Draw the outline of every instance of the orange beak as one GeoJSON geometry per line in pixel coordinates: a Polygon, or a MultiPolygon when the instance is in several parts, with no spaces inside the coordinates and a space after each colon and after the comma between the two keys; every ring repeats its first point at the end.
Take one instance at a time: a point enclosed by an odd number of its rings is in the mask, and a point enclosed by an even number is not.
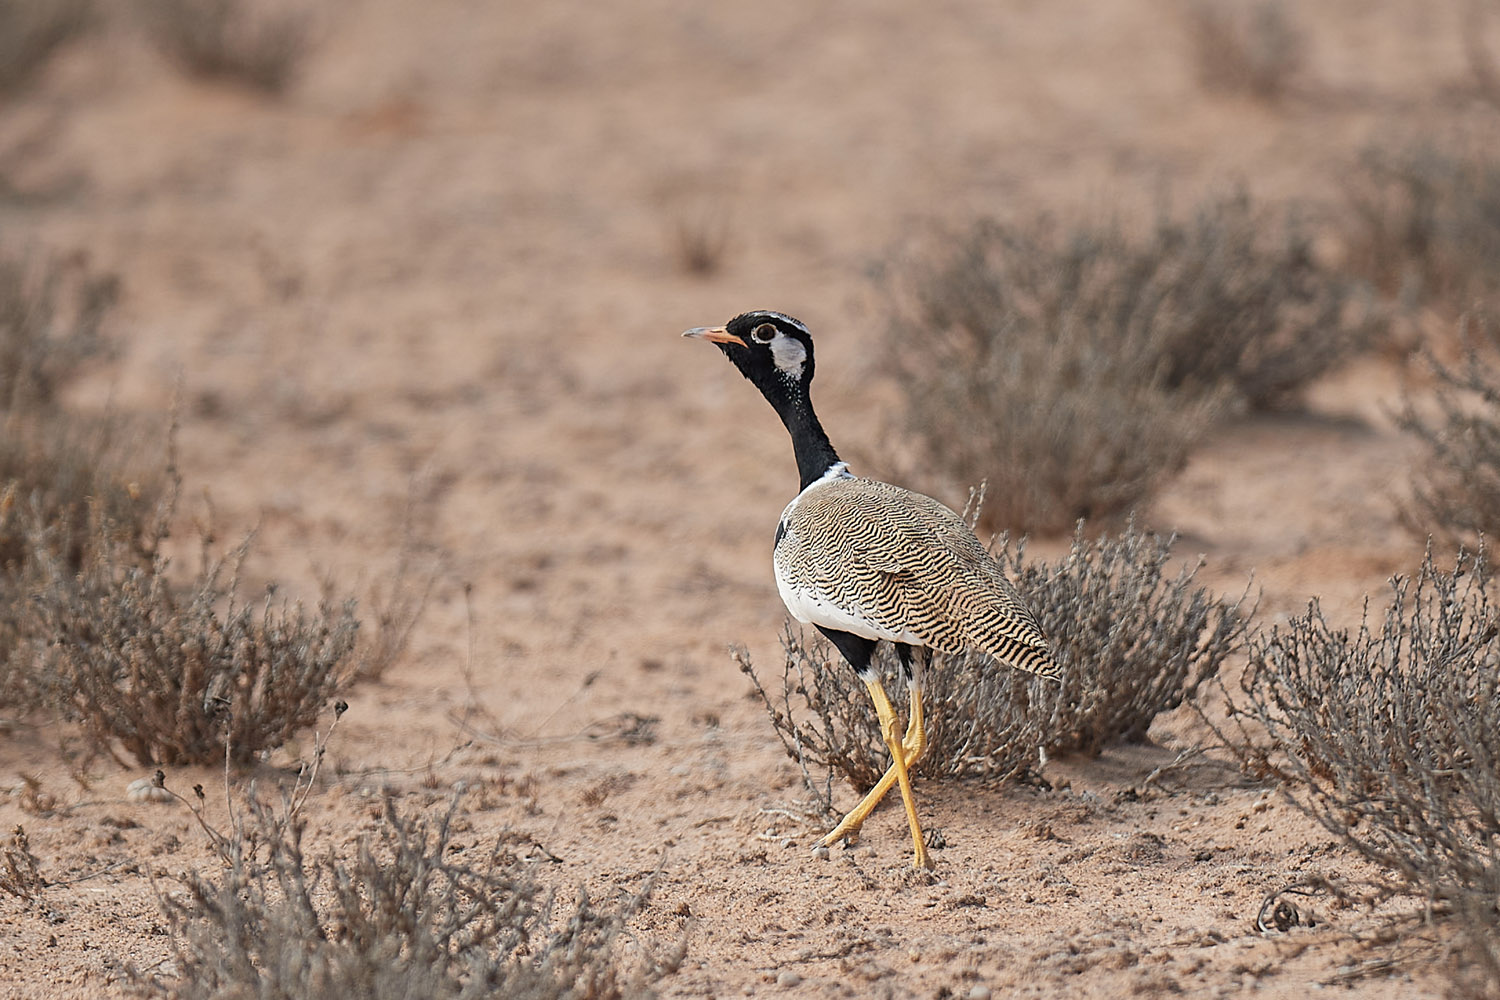
{"type": "Polygon", "coordinates": [[[685,331],[682,336],[697,339],[701,339],[718,344],[733,344],[743,347],[747,346],[742,339],[729,333],[724,326],[718,327],[699,327],[685,331]]]}

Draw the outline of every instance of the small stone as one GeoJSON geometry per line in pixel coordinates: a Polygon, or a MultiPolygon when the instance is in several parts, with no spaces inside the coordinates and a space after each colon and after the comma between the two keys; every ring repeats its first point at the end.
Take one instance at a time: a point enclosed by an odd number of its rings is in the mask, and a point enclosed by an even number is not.
{"type": "Polygon", "coordinates": [[[812,853],[814,857],[819,860],[827,861],[831,855],[828,847],[823,845],[819,845],[813,848],[812,853]]]}
{"type": "Polygon", "coordinates": [[[126,794],[128,800],[134,802],[170,802],[175,797],[164,787],[155,783],[153,777],[143,777],[131,782],[127,787],[126,794]]]}
{"type": "Polygon", "coordinates": [[[794,971],[790,970],[783,970],[777,977],[776,982],[778,986],[788,988],[798,986],[802,981],[802,977],[794,971]]]}
{"type": "Polygon", "coordinates": [[[992,993],[990,988],[982,984],[976,984],[970,990],[967,995],[969,1000],[990,1000],[992,993]]]}

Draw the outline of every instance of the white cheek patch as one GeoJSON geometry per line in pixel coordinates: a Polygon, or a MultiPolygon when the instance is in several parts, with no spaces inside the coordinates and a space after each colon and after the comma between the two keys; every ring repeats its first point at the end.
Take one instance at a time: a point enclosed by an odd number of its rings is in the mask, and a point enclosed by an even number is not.
{"type": "Polygon", "coordinates": [[[793,381],[800,381],[807,354],[806,350],[800,340],[778,332],[770,345],[775,365],[783,374],[793,381]]]}

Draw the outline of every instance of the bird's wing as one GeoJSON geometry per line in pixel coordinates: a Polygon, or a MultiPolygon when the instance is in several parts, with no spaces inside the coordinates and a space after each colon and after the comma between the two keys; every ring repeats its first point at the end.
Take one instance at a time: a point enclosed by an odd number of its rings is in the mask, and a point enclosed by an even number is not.
{"type": "MultiPolygon", "coordinates": [[[[845,610],[859,615],[890,635],[908,634],[945,653],[974,647],[1016,667],[1050,675],[1057,671],[1045,634],[996,563],[958,514],[929,497],[875,480],[847,478],[808,491],[789,512],[787,528],[795,540],[795,552],[786,554],[799,564],[801,583],[845,610]]],[[[778,572],[785,571],[783,553],[778,548],[778,572]]]]}

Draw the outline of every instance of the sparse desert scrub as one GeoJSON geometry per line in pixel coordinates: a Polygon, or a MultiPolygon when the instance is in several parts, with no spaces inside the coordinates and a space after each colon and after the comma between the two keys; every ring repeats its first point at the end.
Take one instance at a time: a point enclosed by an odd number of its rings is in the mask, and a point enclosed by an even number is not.
{"type": "MultiPolygon", "coordinates": [[[[351,658],[358,626],[353,601],[321,603],[315,612],[279,597],[273,586],[258,603],[244,600],[238,578],[254,536],[226,555],[211,556],[205,540],[201,566],[189,586],[180,589],[171,578],[164,541],[175,506],[175,488],[161,504],[145,558],[120,543],[109,521],[95,516],[95,557],[78,573],[50,553],[54,547],[44,541],[32,546],[41,558],[41,578],[27,607],[36,621],[21,625],[29,639],[19,651],[44,686],[46,703],[80,725],[94,749],[119,757],[117,748],[141,764],[207,764],[227,758],[243,764],[278,746],[315,721],[319,713],[353,680],[351,658]]],[[[31,532],[45,537],[49,526],[35,523],[31,532]]]]}
{"type": "Polygon", "coordinates": [[[1416,437],[1426,447],[1423,462],[1413,478],[1411,507],[1406,516],[1411,527],[1424,535],[1435,532],[1451,539],[1474,541],[1481,535],[1500,536],[1500,329],[1492,317],[1478,310],[1463,317],[1460,323],[1461,358],[1451,365],[1440,360],[1429,346],[1423,348],[1420,359],[1433,379],[1432,407],[1421,405],[1408,394],[1403,410],[1397,416],[1398,425],[1416,437]]]}
{"type": "MultiPolygon", "coordinates": [[[[121,750],[139,763],[211,763],[228,755],[241,763],[279,745],[310,723],[351,679],[347,664],[358,625],[351,603],[322,605],[314,614],[268,593],[258,607],[239,594],[238,571],[250,548],[249,540],[227,555],[210,557],[205,543],[201,568],[186,589],[170,576],[166,541],[175,512],[179,483],[169,457],[163,492],[159,475],[127,477],[124,421],[112,417],[83,418],[62,407],[59,392],[88,359],[105,350],[99,329],[117,293],[114,279],[29,259],[0,257],[0,625],[0,704],[23,714],[47,709],[79,723],[94,749],[118,756],[121,750]]],[[[420,606],[392,602],[389,607],[394,628],[385,657],[396,655],[420,606]]]]}
{"type": "Polygon", "coordinates": [[[1192,0],[1185,7],[1187,29],[1198,80],[1208,90],[1244,95],[1272,103],[1282,98],[1303,68],[1305,51],[1304,40],[1281,0],[1253,0],[1249,3],[1232,3],[1225,0],[1192,0]]]}
{"type": "Polygon", "coordinates": [[[1063,710],[1046,746],[1049,751],[1094,753],[1116,741],[1143,741],[1154,717],[1195,697],[1199,690],[1244,643],[1254,609],[1244,606],[1248,592],[1231,601],[1214,595],[1194,582],[1203,560],[1171,566],[1176,537],[1139,529],[1132,523],[1115,535],[1089,540],[1078,525],[1069,555],[1054,563],[1026,559],[1024,541],[1013,545],[1003,540],[997,550],[1006,569],[1057,648],[1064,671],[1063,710]]]}
{"type": "Polygon", "coordinates": [[[404,513],[400,544],[394,568],[369,590],[366,601],[370,627],[362,630],[361,640],[355,652],[358,679],[378,681],[389,667],[401,659],[407,650],[414,630],[424,614],[436,584],[446,565],[446,555],[431,543],[430,507],[418,501],[414,483],[404,513]]]}
{"type": "Polygon", "coordinates": [[[628,923],[647,898],[650,884],[618,908],[599,908],[582,891],[570,910],[541,888],[501,836],[493,845],[457,853],[451,839],[455,809],[434,821],[400,813],[390,799],[375,833],[362,838],[352,858],[305,849],[303,820],[279,821],[266,806],[251,804],[249,822],[232,839],[230,864],[217,878],[194,875],[160,888],[159,899],[171,937],[176,969],[171,977],[131,970],[135,995],[183,1000],[226,1000],[243,997],[375,997],[391,1000],[502,997],[530,1000],[620,1000],[653,996],[652,984],[681,961],[681,949],[658,958],[630,933],[628,923]]]}
{"type": "Polygon", "coordinates": [[[160,488],[157,474],[131,474],[143,434],[131,422],[114,415],[82,416],[62,407],[59,393],[90,359],[108,352],[100,330],[118,292],[115,278],[33,256],[0,255],[0,705],[23,710],[39,707],[35,672],[11,659],[30,614],[28,596],[40,578],[42,554],[34,546],[47,545],[47,556],[71,572],[79,572],[90,562],[98,536],[91,524],[91,511],[112,527],[114,544],[139,550],[160,488]]]}
{"type": "Polygon", "coordinates": [[[1457,140],[1433,139],[1368,148],[1351,176],[1349,199],[1355,221],[1350,248],[1351,265],[1369,276],[1383,291],[1413,304],[1437,304],[1449,315],[1459,314],[1500,294],[1500,157],[1495,156],[1493,136],[1457,140]]]}
{"type": "Polygon", "coordinates": [[[0,251],[0,417],[32,412],[55,405],[58,388],[74,375],[83,361],[103,352],[105,345],[100,328],[118,296],[118,280],[112,275],[100,275],[33,254],[17,254],[0,251]]]}
{"type": "MultiPolygon", "coordinates": [[[[1479,96],[1500,108],[1500,68],[1486,39],[1488,34],[1487,27],[1494,4],[1486,4],[1485,0],[1473,0],[1466,7],[1462,29],[1464,40],[1465,53],[1475,90],[1479,96]]],[[[1500,956],[1496,956],[1496,985],[1500,987],[1500,956]]]]}
{"type": "Polygon", "coordinates": [[[267,94],[280,94],[292,84],[313,42],[313,7],[291,0],[136,0],[147,31],[160,50],[191,75],[235,82],[267,94]]]}
{"type": "Polygon", "coordinates": [[[0,710],[23,715],[44,705],[45,697],[40,680],[29,661],[17,656],[30,618],[25,599],[40,571],[38,563],[30,557],[28,534],[29,520],[23,518],[16,502],[17,491],[13,482],[0,491],[0,710]]]}
{"type": "MultiPolygon", "coordinates": [[[[87,361],[107,352],[101,328],[118,295],[118,283],[112,275],[97,275],[34,255],[15,255],[0,251],[0,493],[8,492],[41,506],[51,517],[79,526],[88,497],[118,499],[107,472],[115,466],[114,446],[125,431],[105,420],[88,421],[62,409],[58,394],[79,373],[87,361]]],[[[15,540],[0,539],[0,572],[20,559],[15,540]]]]}
{"type": "Polygon", "coordinates": [[[1118,223],[1084,224],[1065,229],[1044,221],[1013,225],[986,221],[949,240],[895,289],[888,355],[905,397],[905,423],[933,469],[959,483],[987,479],[991,491],[985,519],[989,527],[1036,532],[1063,531],[1079,519],[1125,514],[1144,502],[1183,465],[1190,450],[1224,407],[1275,407],[1364,346],[1375,324],[1358,285],[1316,263],[1306,236],[1291,222],[1277,223],[1241,195],[1206,202],[1183,221],[1162,215],[1146,235],[1135,237],[1118,223]]]}
{"type": "Polygon", "coordinates": [[[1456,909],[1456,918],[1463,930],[1463,948],[1457,956],[1457,968],[1451,995],[1469,1000],[1492,1000],[1500,995],[1500,907],[1492,900],[1486,900],[1473,896],[1456,909]]]}
{"type": "MultiPolygon", "coordinates": [[[[930,743],[915,773],[930,776],[1007,778],[1037,769],[1041,752],[1093,752],[1115,741],[1143,739],[1153,717],[1190,699],[1244,641],[1249,619],[1238,601],[1225,601],[1194,585],[1197,564],[1169,571],[1173,538],[1142,531],[1131,524],[1117,535],[1088,540],[1080,524],[1068,555],[1054,562],[1026,559],[1024,544],[1001,539],[994,551],[1050,638],[1064,677],[1061,685],[1001,666],[979,654],[934,654],[924,693],[930,743]]],[[[803,769],[812,787],[827,786],[836,772],[862,793],[882,775],[889,757],[863,685],[816,632],[787,627],[780,690],[774,697],[757,679],[746,653],[735,654],[742,670],[751,677],[786,751],[803,769]],[[812,768],[827,772],[822,783],[811,778],[812,768]]],[[[899,665],[893,649],[883,643],[876,666],[890,682],[899,685],[899,665]]]]}
{"type": "Polygon", "coordinates": [[[1227,740],[1249,774],[1280,781],[1294,803],[1355,852],[1379,866],[1384,891],[1417,895],[1435,906],[1461,914],[1492,961],[1500,943],[1496,904],[1500,897],[1500,613],[1491,600],[1492,581],[1484,553],[1459,552],[1450,570],[1440,568],[1430,549],[1414,577],[1394,577],[1389,602],[1382,613],[1366,612],[1356,630],[1334,627],[1314,600],[1306,613],[1255,637],[1249,645],[1249,663],[1232,703],[1227,740]]]}
{"type": "Polygon", "coordinates": [[[130,473],[142,434],[120,418],[91,419],[60,412],[6,421],[4,425],[5,436],[0,441],[0,495],[10,514],[0,517],[0,579],[24,573],[37,555],[31,547],[43,541],[73,570],[81,570],[91,558],[96,538],[90,524],[91,508],[106,517],[117,539],[123,539],[140,549],[147,544],[143,536],[160,489],[160,473],[130,473]],[[29,523],[46,523],[50,530],[43,536],[21,528],[22,514],[29,523]]]}
{"type": "Polygon", "coordinates": [[[731,226],[727,209],[714,205],[698,205],[680,214],[673,229],[672,253],[683,273],[702,278],[711,277],[721,271],[731,245],[731,226]]]}
{"type": "MultiPolygon", "coordinates": [[[[801,767],[809,790],[830,804],[833,779],[841,776],[858,794],[864,794],[882,775],[890,761],[869,696],[846,663],[818,632],[789,621],[782,634],[783,656],[779,688],[774,694],[763,685],[746,651],[735,649],[733,658],[752,683],[787,754],[801,767]]],[[[1020,672],[998,667],[986,658],[971,653],[960,656],[936,655],[926,676],[923,702],[930,747],[914,774],[980,776],[998,779],[1017,777],[1037,771],[1040,753],[1062,712],[1057,685],[1020,672]]],[[[883,643],[872,663],[900,705],[899,665],[893,650],[883,643]]]]}
{"type": "Polygon", "coordinates": [[[25,85],[40,69],[58,47],[79,33],[87,23],[91,5],[90,0],[0,0],[0,96],[4,96],[25,85]]]}

